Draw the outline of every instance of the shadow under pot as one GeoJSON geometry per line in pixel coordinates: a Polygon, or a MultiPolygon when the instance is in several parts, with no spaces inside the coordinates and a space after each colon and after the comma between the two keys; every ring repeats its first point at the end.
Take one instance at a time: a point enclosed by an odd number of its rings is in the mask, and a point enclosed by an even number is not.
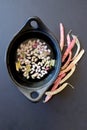
{"type": "Polygon", "coordinates": [[[59,45],[57,40],[46,26],[41,20],[40,18],[36,17],[31,17],[27,22],[25,25],[13,39],[10,44],[7,51],[6,55],[6,59],[7,69],[11,78],[13,81],[17,86],[22,93],[29,99],[33,102],[39,101],[45,92],[53,83],[56,79],[59,73],[61,65],[61,53],[59,45]]]}

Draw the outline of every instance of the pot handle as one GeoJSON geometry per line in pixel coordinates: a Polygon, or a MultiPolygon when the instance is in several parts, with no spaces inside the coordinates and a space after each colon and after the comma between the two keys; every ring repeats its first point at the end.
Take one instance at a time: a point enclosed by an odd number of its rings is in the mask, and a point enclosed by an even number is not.
{"type": "Polygon", "coordinates": [[[39,30],[37,31],[41,30],[39,31],[49,32],[49,30],[46,26],[41,20],[39,17],[35,16],[31,17],[30,17],[25,25],[22,29],[21,32],[32,30],[39,30]]]}
{"type": "Polygon", "coordinates": [[[34,102],[38,102],[41,98],[43,94],[47,89],[46,87],[40,88],[42,89],[37,89],[33,90],[27,89],[20,87],[17,88],[21,91],[19,92],[23,92],[21,93],[25,95],[23,96],[26,96],[30,101],[34,102]]]}

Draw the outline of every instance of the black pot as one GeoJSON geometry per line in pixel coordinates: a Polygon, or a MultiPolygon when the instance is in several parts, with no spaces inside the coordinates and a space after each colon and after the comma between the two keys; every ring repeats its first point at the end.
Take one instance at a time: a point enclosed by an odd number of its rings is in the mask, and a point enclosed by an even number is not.
{"type": "Polygon", "coordinates": [[[57,40],[49,30],[40,19],[41,18],[35,17],[31,17],[27,22],[25,25],[18,34],[14,37],[9,46],[7,51],[6,58],[6,62],[8,71],[11,78],[23,94],[27,97],[32,101],[35,102],[40,100],[40,99],[48,88],[51,86],[57,77],[59,73],[61,65],[61,53],[59,45],[57,40]],[[48,75],[41,80],[31,81],[26,79],[19,74],[16,70],[15,65],[16,53],[17,49],[21,43],[22,43],[26,40],[30,39],[32,38],[38,38],[43,40],[47,43],[48,43],[51,49],[53,55],[56,61],[54,68],[48,75]],[[34,96],[35,93],[35,98],[34,96]]]}

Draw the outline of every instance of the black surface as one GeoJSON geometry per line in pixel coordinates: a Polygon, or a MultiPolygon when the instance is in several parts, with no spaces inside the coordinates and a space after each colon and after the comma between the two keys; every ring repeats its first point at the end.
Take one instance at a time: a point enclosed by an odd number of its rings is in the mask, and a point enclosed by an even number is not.
{"type": "Polygon", "coordinates": [[[0,130],[49,130],[47,129],[54,130],[87,130],[87,90],[87,56],[86,52],[82,59],[77,66],[77,69],[74,75],[70,78],[69,82],[76,88],[73,91],[71,88],[67,88],[62,92],[56,96],[49,102],[45,104],[42,103],[42,99],[39,103],[32,103],[22,95],[10,80],[10,79],[7,72],[4,57],[5,59],[5,53],[7,48],[15,33],[18,32],[25,23],[30,16],[39,16],[55,35],[59,38],[59,23],[62,22],[64,23],[66,31],[67,33],[71,28],[75,34],[77,34],[81,42],[81,46],[87,51],[87,1],[85,0],[42,0],[7,0],[0,0],[0,67],[0,103],[0,130]]]}

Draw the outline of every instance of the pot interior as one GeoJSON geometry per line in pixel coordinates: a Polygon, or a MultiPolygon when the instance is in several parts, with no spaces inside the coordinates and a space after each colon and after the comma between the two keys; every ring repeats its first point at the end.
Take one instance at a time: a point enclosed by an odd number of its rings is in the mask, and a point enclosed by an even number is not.
{"type": "Polygon", "coordinates": [[[41,87],[49,83],[49,85],[55,80],[59,72],[61,63],[60,49],[56,40],[52,38],[49,34],[43,32],[37,31],[30,31],[23,33],[20,35],[20,34],[15,37],[10,44],[7,52],[7,67],[10,75],[14,82],[18,85],[23,87],[32,88],[36,88],[41,87]],[[15,63],[17,56],[17,50],[21,44],[26,44],[27,41],[31,39],[39,39],[46,42],[47,46],[49,46],[49,47],[51,51],[51,56],[54,60],[55,58],[55,65],[43,78],[39,79],[27,79],[22,75],[24,74],[20,73],[16,70],[15,63]]]}

